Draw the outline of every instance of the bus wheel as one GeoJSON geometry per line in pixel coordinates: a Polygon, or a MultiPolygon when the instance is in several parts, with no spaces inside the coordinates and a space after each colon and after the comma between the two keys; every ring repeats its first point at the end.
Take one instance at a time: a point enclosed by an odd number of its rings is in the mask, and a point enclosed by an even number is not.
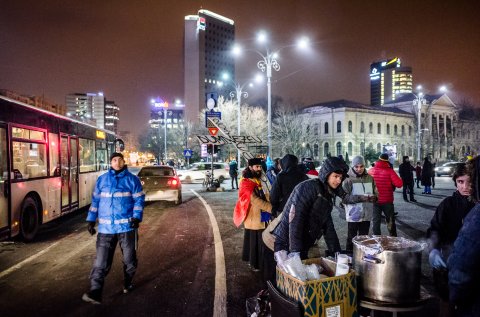
{"type": "Polygon", "coordinates": [[[38,230],[39,226],[39,212],[36,200],[31,197],[26,197],[22,204],[20,220],[20,233],[22,237],[25,241],[32,241],[36,234],[38,230]]]}

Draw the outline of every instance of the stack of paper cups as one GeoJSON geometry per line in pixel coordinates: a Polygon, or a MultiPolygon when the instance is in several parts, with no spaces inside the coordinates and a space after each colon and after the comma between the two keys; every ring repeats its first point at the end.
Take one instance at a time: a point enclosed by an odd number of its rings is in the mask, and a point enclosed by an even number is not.
{"type": "Polygon", "coordinates": [[[349,273],[349,268],[348,264],[338,263],[337,263],[336,267],[336,271],[335,276],[337,276],[344,275],[349,273]]]}

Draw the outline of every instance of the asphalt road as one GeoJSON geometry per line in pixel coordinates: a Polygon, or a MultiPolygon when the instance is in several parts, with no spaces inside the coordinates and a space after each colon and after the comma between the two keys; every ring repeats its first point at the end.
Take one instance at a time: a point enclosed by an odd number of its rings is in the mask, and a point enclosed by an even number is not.
{"type": "MultiPolygon", "coordinates": [[[[218,227],[224,254],[226,295],[224,302],[228,316],[245,316],[245,299],[254,295],[263,287],[260,273],[251,271],[241,259],[243,231],[232,224],[232,214],[238,191],[229,190],[229,184],[225,184],[226,192],[205,192],[200,185],[184,185],[183,192],[184,203],[177,207],[168,203],[158,202],[148,204],[145,209],[144,220],[140,227],[139,266],[134,282],[135,290],[127,295],[122,294],[122,268],[120,252],[116,252],[113,267],[106,281],[103,304],[99,306],[83,303],[81,296],[89,287],[89,274],[95,254],[95,237],[91,237],[86,230],[85,211],[80,211],[42,227],[35,242],[26,244],[16,240],[0,242],[0,316],[210,316],[214,315],[214,302],[218,279],[215,268],[218,263],[215,254],[214,231],[205,206],[191,190],[195,190],[211,208],[218,227]]],[[[437,185],[432,195],[416,195],[417,203],[404,203],[400,189],[395,192],[395,205],[398,212],[397,227],[399,235],[419,241],[423,240],[431,218],[439,202],[455,190],[451,179],[446,177],[437,178],[437,185]]],[[[342,246],[346,237],[346,224],[342,210],[337,208],[332,213],[342,246]]],[[[422,283],[427,289],[431,289],[431,277],[427,259],[424,254],[422,283]]],[[[407,314],[402,316],[436,316],[435,301],[420,312],[407,314]]],[[[317,250],[312,250],[312,255],[323,254],[325,247],[322,239],[317,250]]],[[[386,233],[384,224],[382,230],[386,233]]]]}

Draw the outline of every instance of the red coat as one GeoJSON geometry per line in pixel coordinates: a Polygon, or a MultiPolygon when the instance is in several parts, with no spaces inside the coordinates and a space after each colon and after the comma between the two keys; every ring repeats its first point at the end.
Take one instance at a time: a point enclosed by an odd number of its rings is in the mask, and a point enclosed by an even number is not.
{"type": "Polygon", "coordinates": [[[376,202],[380,204],[389,203],[393,203],[394,199],[393,192],[394,187],[400,188],[404,185],[401,179],[394,170],[390,167],[389,162],[380,160],[376,162],[374,167],[370,169],[368,173],[374,178],[375,183],[378,190],[378,202],[376,202]]]}

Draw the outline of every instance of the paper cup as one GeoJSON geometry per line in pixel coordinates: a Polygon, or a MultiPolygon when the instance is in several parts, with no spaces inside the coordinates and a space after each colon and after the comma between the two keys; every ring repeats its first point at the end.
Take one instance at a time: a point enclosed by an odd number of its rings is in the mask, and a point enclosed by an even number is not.
{"type": "Polygon", "coordinates": [[[335,276],[337,276],[344,275],[349,273],[349,266],[346,264],[337,263],[336,267],[336,271],[335,276]]]}
{"type": "Polygon", "coordinates": [[[339,254],[337,257],[337,263],[340,264],[348,264],[349,262],[349,256],[345,254],[339,254]]]}

